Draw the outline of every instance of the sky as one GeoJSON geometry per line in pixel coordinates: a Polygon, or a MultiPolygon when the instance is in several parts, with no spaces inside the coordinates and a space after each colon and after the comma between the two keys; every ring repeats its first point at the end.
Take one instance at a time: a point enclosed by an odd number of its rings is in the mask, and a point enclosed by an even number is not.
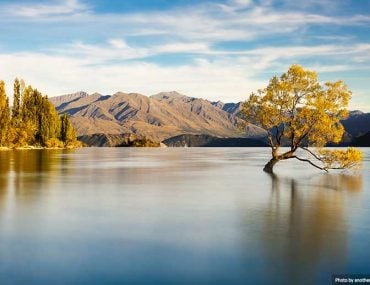
{"type": "Polygon", "coordinates": [[[118,91],[139,93],[151,95],[164,91],[176,91],[190,96],[203,98],[214,101],[234,102],[245,100],[250,93],[266,86],[271,77],[286,72],[290,65],[295,63],[317,71],[321,82],[343,79],[353,92],[350,108],[370,111],[370,0],[221,0],[217,1],[185,0],[129,0],[115,1],[93,0],[51,0],[47,1],[21,0],[0,0],[0,78],[6,82],[8,93],[11,97],[14,78],[19,77],[49,96],[53,96],[82,91],[92,93],[113,94],[118,91]]]}

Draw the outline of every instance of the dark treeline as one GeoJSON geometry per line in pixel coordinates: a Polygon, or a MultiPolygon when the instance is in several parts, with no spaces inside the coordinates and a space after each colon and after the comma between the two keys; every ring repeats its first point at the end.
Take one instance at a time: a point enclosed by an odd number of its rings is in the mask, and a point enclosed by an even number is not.
{"type": "Polygon", "coordinates": [[[15,79],[14,86],[14,95],[13,108],[11,109],[9,105],[9,99],[6,94],[4,81],[0,81],[0,147],[23,147],[28,146],[53,147],[75,147],[80,145],[76,138],[76,132],[71,123],[69,118],[65,113],[60,117],[53,104],[49,101],[47,96],[43,96],[37,89],[33,89],[31,86],[25,87],[23,80],[15,79]]]}

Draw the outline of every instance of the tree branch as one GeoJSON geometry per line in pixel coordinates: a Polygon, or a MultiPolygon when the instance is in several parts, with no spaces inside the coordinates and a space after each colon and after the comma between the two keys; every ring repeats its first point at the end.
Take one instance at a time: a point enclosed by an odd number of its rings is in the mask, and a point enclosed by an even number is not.
{"type": "Polygon", "coordinates": [[[311,124],[306,133],[302,136],[301,137],[298,141],[296,145],[295,149],[297,149],[303,140],[304,139],[306,138],[312,129],[315,124],[314,122],[313,124],[311,124]]]}
{"type": "Polygon", "coordinates": [[[271,148],[274,149],[273,139],[271,134],[270,131],[267,130],[267,132],[269,143],[271,148]]]}
{"type": "Polygon", "coordinates": [[[282,128],[281,135],[280,133],[279,140],[279,144],[281,144],[281,138],[283,137],[285,130],[285,125],[283,122],[282,128]]]}
{"type": "Polygon", "coordinates": [[[276,132],[275,135],[275,139],[277,144],[280,145],[278,137],[279,137],[279,130],[278,126],[274,126],[276,132]]]}
{"type": "Polygon", "coordinates": [[[302,149],[310,153],[313,157],[322,162],[323,162],[323,159],[315,154],[315,153],[308,149],[309,148],[303,147],[299,147],[302,149]]]}
{"type": "Polygon", "coordinates": [[[296,158],[296,159],[301,161],[306,162],[319,169],[328,172],[328,169],[323,167],[321,167],[315,164],[311,161],[307,159],[300,158],[296,156],[292,156],[291,158],[296,158]]]}

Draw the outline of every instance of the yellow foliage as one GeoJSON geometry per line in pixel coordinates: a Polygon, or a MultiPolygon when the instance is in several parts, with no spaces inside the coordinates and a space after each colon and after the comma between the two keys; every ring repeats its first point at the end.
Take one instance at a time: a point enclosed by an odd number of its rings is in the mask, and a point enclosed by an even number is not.
{"type": "Polygon", "coordinates": [[[76,139],[76,140],[71,141],[67,141],[69,142],[65,144],[65,148],[79,148],[84,146],[82,142],[76,139]]]}
{"type": "MultiPolygon", "coordinates": [[[[344,129],[340,121],[348,117],[347,107],[352,94],[343,81],[327,82],[321,85],[318,80],[316,72],[305,69],[299,65],[295,64],[279,77],[275,76],[270,81],[267,87],[251,94],[248,100],[243,103],[241,113],[245,119],[258,125],[266,130],[272,151],[273,159],[277,160],[295,158],[305,161],[308,159],[301,159],[293,154],[297,149],[307,145],[322,147],[330,142],[339,143],[343,137],[344,129]],[[291,150],[281,155],[278,152],[283,140],[289,141],[291,150]]],[[[325,152],[325,157],[328,168],[334,166],[349,167],[361,160],[361,156],[353,149],[341,152],[325,152]]]]}
{"type": "Polygon", "coordinates": [[[348,148],[344,150],[338,150],[320,149],[318,151],[326,169],[339,169],[350,168],[355,166],[359,166],[363,159],[363,154],[360,150],[353,148],[348,148]]]}
{"type": "Polygon", "coordinates": [[[29,145],[52,147],[76,147],[82,145],[77,141],[76,132],[68,117],[64,115],[64,121],[60,117],[54,105],[49,101],[47,96],[43,96],[38,90],[29,86],[25,88],[24,82],[16,79],[14,85],[14,104],[12,112],[10,112],[9,104],[9,100],[5,92],[5,86],[4,82],[0,80],[0,146],[13,147],[25,147],[29,145]],[[64,122],[64,129],[62,131],[62,123],[64,122]],[[63,140],[62,145],[59,139],[63,140]]]}
{"type": "Polygon", "coordinates": [[[297,147],[305,140],[314,145],[323,146],[328,142],[332,142],[336,143],[340,141],[343,135],[344,131],[340,121],[348,116],[347,108],[351,93],[347,88],[343,81],[338,81],[333,83],[328,82],[321,86],[318,81],[316,72],[306,70],[298,65],[292,65],[288,71],[279,78],[275,76],[271,79],[269,84],[265,89],[259,90],[257,94],[252,93],[250,97],[243,105],[242,113],[250,120],[255,122],[268,131],[273,144],[278,146],[280,143],[278,137],[289,137],[293,147],[297,147]],[[278,132],[278,136],[271,135],[271,133],[275,127],[274,133],[278,132]]]}
{"type": "Polygon", "coordinates": [[[46,147],[49,148],[64,148],[64,143],[58,139],[56,138],[51,138],[46,141],[46,147]]]}
{"type": "Polygon", "coordinates": [[[28,145],[33,143],[33,139],[36,132],[36,126],[31,122],[19,122],[16,124],[14,124],[9,133],[10,140],[13,147],[24,147],[28,145]]]}

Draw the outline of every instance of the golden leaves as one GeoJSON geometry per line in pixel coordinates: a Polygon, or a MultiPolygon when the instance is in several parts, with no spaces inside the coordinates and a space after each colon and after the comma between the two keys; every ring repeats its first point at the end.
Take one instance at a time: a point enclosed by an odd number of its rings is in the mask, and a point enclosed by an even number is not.
{"type": "Polygon", "coordinates": [[[361,161],[363,160],[363,153],[359,150],[351,147],[344,150],[338,150],[320,149],[319,151],[321,158],[325,165],[325,168],[330,169],[340,169],[351,168],[355,166],[359,166],[361,161]]]}
{"type": "MultiPolygon", "coordinates": [[[[344,129],[340,121],[348,117],[347,107],[352,94],[343,81],[327,82],[322,85],[318,82],[317,73],[304,68],[294,63],[285,74],[284,72],[280,77],[274,76],[266,88],[250,95],[249,99],[243,104],[241,113],[250,121],[264,128],[267,132],[271,148],[275,151],[280,147],[282,137],[290,142],[291,149],[288,153],[294,153],[298,148],[308,144],[313,146],[322,147],[330,142],[339,143],[343,137],[344,129]]],[[[319,150],[326,168],[348,168],[358,163],[362,158],[362,153],[354,149],[338,151],[319,150]]],[[[282,154],[281,158],[289,157],[282,154]]]]}
{"type": "Polygon", "coordinates": [[[242,112],[248,120],[252,121],[269,131],[274,127],[278,127],[284,124],[284,135],[292,139],[292,144],[297,147],[306,140],[313,145],[323,146],[329,142],[339,142],[343,136],[344,130],[339,121],[345,119],[348,115],[347,107],[351,96],[351,91],[349,91],[343,81],[327,82],[323,86],[319,84],[316,72],[305,69],[299,65],[293,64],[288,71],[279,77],[273,77],[266,88],[252,94],[249,98],[242,106],[242,112]]]}

